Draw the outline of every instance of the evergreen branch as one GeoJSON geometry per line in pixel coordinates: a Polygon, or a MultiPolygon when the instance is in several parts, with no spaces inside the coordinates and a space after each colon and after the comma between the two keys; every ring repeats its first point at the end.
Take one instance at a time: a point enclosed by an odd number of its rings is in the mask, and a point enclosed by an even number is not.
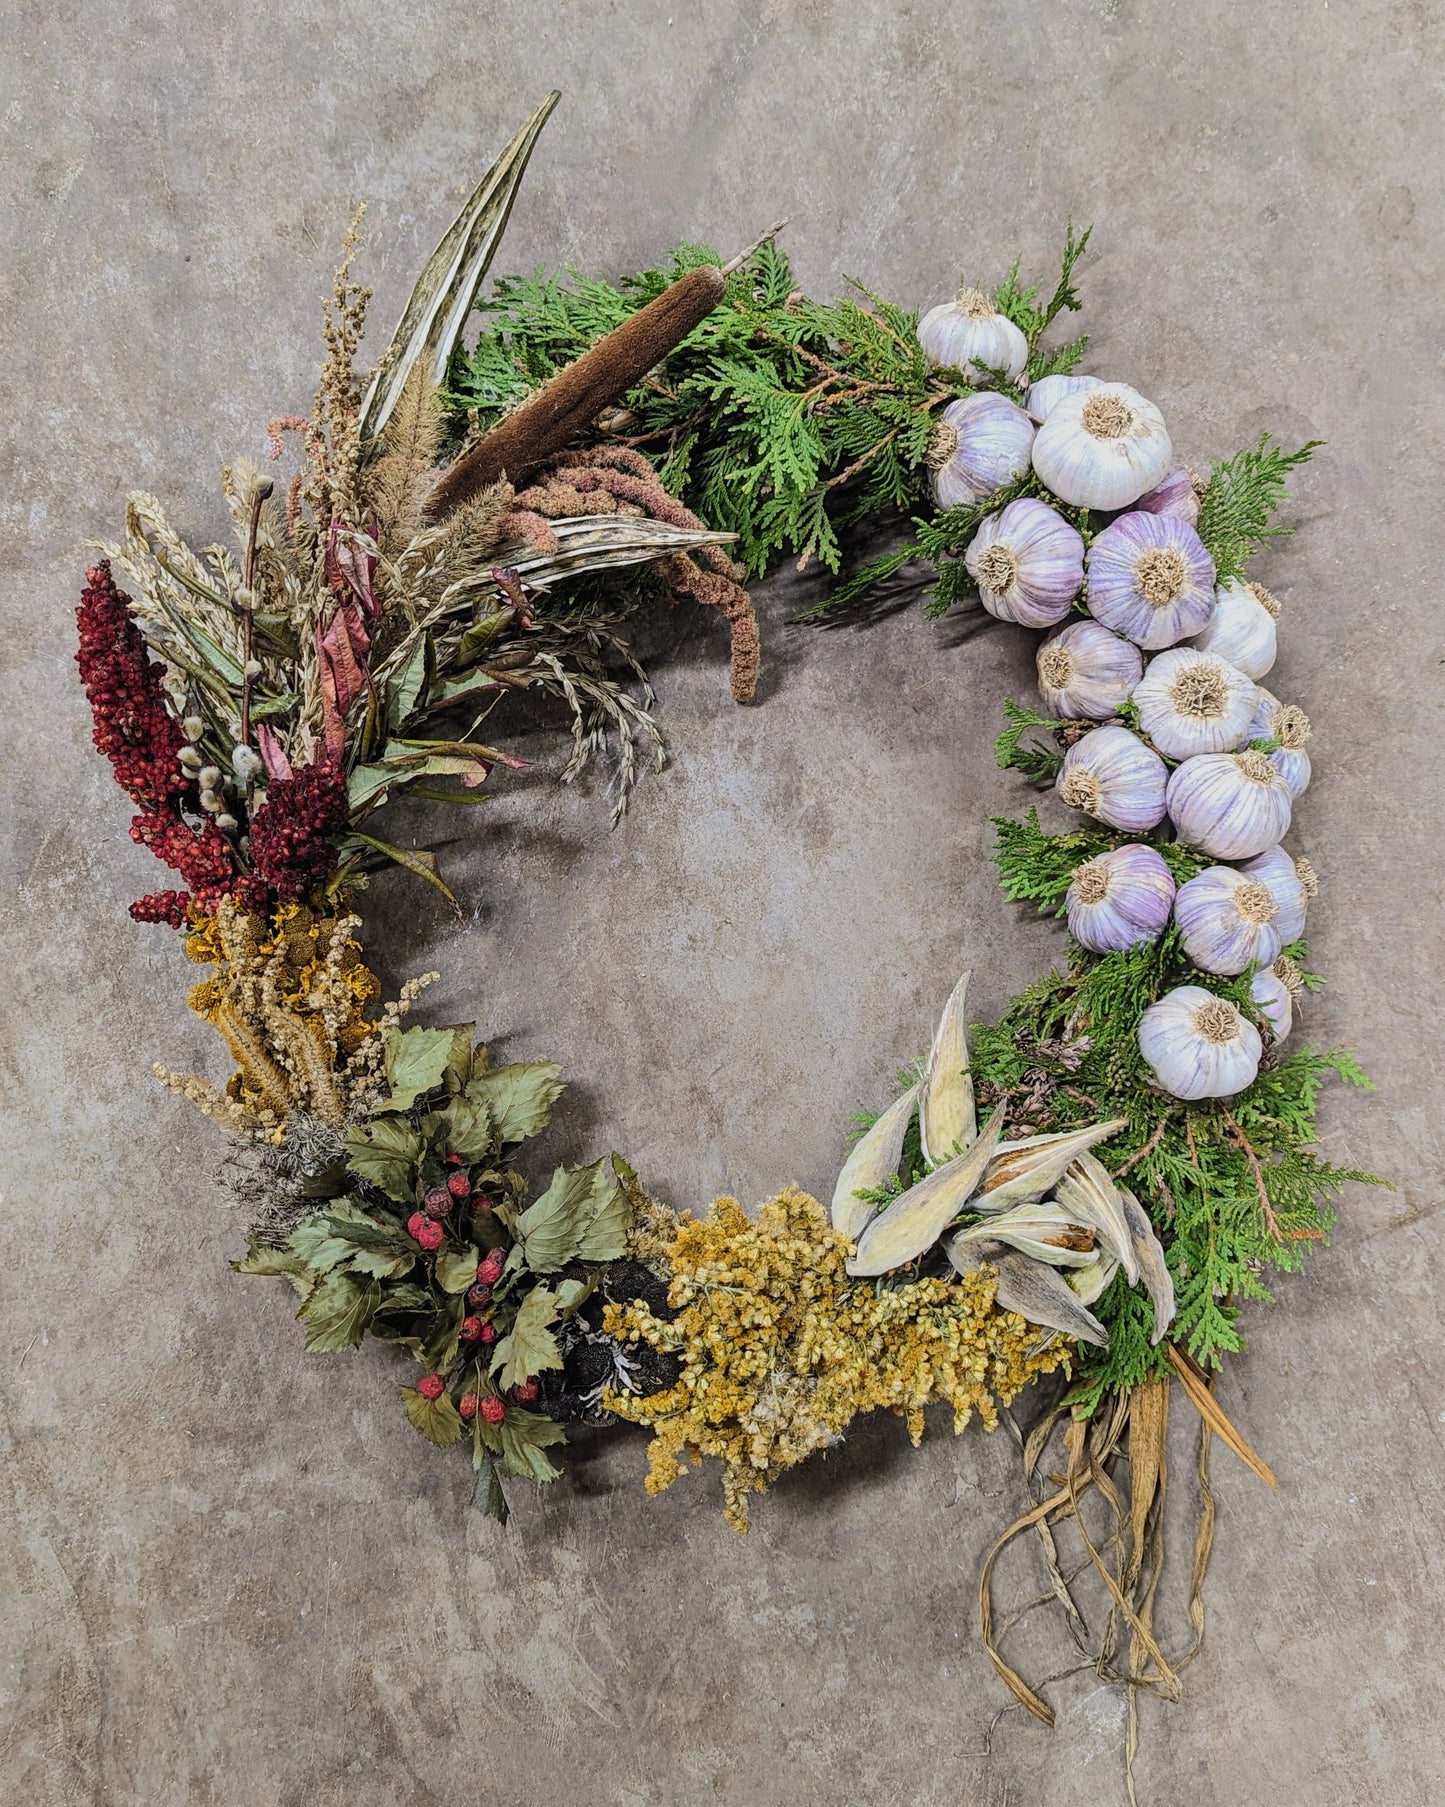
{"type": "Polygon", "coordinates": [[[1058,749],[1059,721],[1005,699],[1004,710],[1010,724],[995,740],[995,756],[1000,769],[1017,769],[1034,781],[1052,781],[1062,769],[1064,755],[1058,749]],[[1044,731],[1051,737],[1051,745],[1041,746],[1034,742],[1023,744],[1023,736],[1032,731],[1044,731]]]}
{"type": "Polygon", "coordinates": [[[1323,441],[1311,440],[1292,453],[1281,450],[1265,432],[1255,447],[1239,451],[1230,458],[1214,465],[1200,507],[1197,530],[1214,561],[1219,582],[1242,576],[1246,560],[1271,540],[1288,534],[1294,530],[1272,524],[1272,516],[1288,498],[1285,487],[1289,472],[1307,462],[1323,441]]]}

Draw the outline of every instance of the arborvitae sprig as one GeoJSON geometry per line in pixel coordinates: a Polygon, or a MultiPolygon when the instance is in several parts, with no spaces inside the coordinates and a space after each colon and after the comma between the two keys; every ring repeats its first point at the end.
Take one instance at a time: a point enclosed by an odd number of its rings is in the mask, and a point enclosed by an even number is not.
{"type": "Polygon", "coordinates": [[[1285,452],[1264,433],[1255,447],[1239,451],[1230,458],[1214,465],[1201,503],[1197,531],[1215,562],[1217,579],[1221,582],[1241,576],[1247,559],[1270,540],[1292,533],[1292,528],[1272,524],[1272,516],[1288,498],[1285,487],[1289,472],[1307,462],[1323,441],[1311,440],[1293,452],[1285,452]]]}

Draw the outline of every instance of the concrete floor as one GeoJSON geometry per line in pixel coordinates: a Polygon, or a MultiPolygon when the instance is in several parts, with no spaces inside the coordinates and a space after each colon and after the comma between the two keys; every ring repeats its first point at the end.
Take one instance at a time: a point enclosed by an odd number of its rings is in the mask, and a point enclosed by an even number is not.
{"type": "MultiPolygon", "coordinates": [[[[70,656],[83,541],[113,530],[127,486],[155,489],[195,535],[220,533],[215,467],[310,398],[318,305],[352,201],[367,196],[379,333],[469,181],[547,87],[567,94],[539,149],[503,262],[630,268],[686,234],[732,249],[782,213],[803,283],[829,293],[850,273],[905,299],[941,296],[960,268],[988,280],[1015,254],[1046,271],[1068,214],[1098,226],[1084,281],[1096,360],[1162,403],[1182,451],[1202,462],[1270,429],[1331,442],[1301,486],[1300,534],[1259,569],[1287,608],[1277,687],[1311,712],[1319,756],[1297,837],[1326,876],[1312,939],[1332,986],[1305,1019],[1310,1040],[1352,1039],[1381,1091],[1326,1103],[1327,1152],[1393,1174],[1398,1192],[1352,1192],[1335,1243],[1258,1316],[1222,1398],[1281,1476],[1273,1498],[1222,1451],[1209,1639],[1177,1708],[1145,1703],[1139,1798],[1160,1807],[1414,1807],[1445,1798],[1436,1631],[1441,1611],[1440,1073],[1441,380],[1444,14],[1425,0],[967,1],[948,7],[771,0],[202,7],[11,0],[5,11],[3,599],[5,1246],[0,1272],[6,1587],[0,1591],[0,1799],[30,1803],[534,1807],[569,1795],[607,1807],[1112,1803],[1121,1799],[1122,1704],[1087,1675],[1057,1684],[1054,1735],[1010,1712],[977,1642],[977,1562],[1020,1490],[1006,1438],[936,1436],[911,1456],[896,1425],[874,1423],[763,1504],[745,1543],[724,1528],[711,1475],[644,1502],[640,1441],[615,1442],[499,1530],[467,1512],[468,1468],[423,1449],[398,1412],[384,1355],[303,1359],[284,1289],[229,1274],[241,1229],[218,1186],[219,1139],[150,1081],[150,1060],[219,1062],[183,1009],[187,974],[164,930],[133,928],[124,905],[157,878],[89,741],[70,656]]],[[[510,1054],[555,1053],[576,1076],[553,1146],[578,1158],[616,1143],[675,1201],[832,1183],[847,1115],[917,1049],[961,959],[980,968],[977,1006],[991,1012],[1055,954],[1056,934],[1002,904],[985,861],[988,815],[1023,803],[988,758],[1001,696],[1027,689],[1024,637],[903,614],[865,633],[789,629],[787,586],[763,594],[769,670],[759,708],[730,705],[715,625],[680,613],[660,630],[657,668],[674,759],[614,836],[596,794],[520,792],[450,864],[474,914],[460,931],[400,883],[373,894],[371,946],[388,979],[440,964],[437,1019],[472,1012],[510,1054]]],[[[1041,1633],[1023,1648],[1037,1674],[1068,1662],[1067,1642],[1041,1633]]],[[[1176,1484],[1191,1459],[1180,1411],[1176,1484]]]]}

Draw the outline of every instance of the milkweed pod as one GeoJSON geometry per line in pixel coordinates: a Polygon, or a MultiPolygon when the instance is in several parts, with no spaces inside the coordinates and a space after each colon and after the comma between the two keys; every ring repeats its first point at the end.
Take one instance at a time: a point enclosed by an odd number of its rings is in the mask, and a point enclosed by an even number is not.
{"type": "Polygon", "coordinates": [[[876,1204],[858,1194],[880,1189],[898,1169],[905,1135],[919,1092],[917,1084],[906,1091],[885,1110],[859,1140],[845,1162],[835,1186],[830,1212],[833,1228],[855,1241],[877,1209],[876,1204]]]}
{"type": "Polygon", "coordinates": [[[986,1213],[1000,1212],[1014,1205],[1041,1198],[1052,1189],[1073,1161],[1082,1153],[1126,1127],[1125,1119],[1117,1119],[1072,1131],[1032,1137],[1002,1144],[988,1167],[971,1208],[986,1213]]]}
{"type": "Polygon", "coordinates": [[[847,1272],[854,1277],[873,1277],[906,1264],[931,1247],[973,1195],[1001,1138],[1005,1112],[1001,1109],[995,1112],[969,1150],[931,1173],[875,1215],[864,1230],[853,1257],[847,1262],[847,1272]]]}
{"type": "Polygon", "coordinates": [[[976,1114],[966,1030],[965,1002],[970,975],[966,970],[951,993],[938,1024],[921,1087],[919,1106],[920,1139],[925,1160],[935,1165],[968,1148],[976,1134],[976,1114]]]}

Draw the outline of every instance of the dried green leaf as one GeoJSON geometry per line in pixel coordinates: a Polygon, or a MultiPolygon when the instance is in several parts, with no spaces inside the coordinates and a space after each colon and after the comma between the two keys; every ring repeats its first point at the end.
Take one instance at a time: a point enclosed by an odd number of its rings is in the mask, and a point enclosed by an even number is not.
{"type": "Polygon", "coordinates": [[[305,1324],[305,1347],[308,1352],[333,1352],[356,1346],[360,1343],[381,1299],[380,1283],[374,1278],[361,1279],[343,1271],[333,1270],[316,1286],[303,1303],[297,1315],[305,1324]]]}
{"type": "Polygon", "coordinates": [[[510,1331],[497,1344],[492,1358],[490,1371],[499,1377],[499,1384],[505,1390],[517,1385],[545,1369],[560,1369],[563,1365],[561,1353],[555,1338],[548,1326],[558,1317],[558,1297],[544,1286],[536,1286],[526,1295],[518,1309],[510,1331]]]}
{"type": "Polygon", "coordinates": [[[463,1294],[476,1281],[478,1261],[477,1248],[472,1244],[459,1245],[449,1242],[443,1246],[436,1256],[435,1271],[438,1285],[448,1294],[463,1294]]]}
{"type": "Polygon", "coordinates": [[[548,1062],[532,1062],[502,1066],[474,1076],[465,1088],[467,1097],[485,1105],[490,1113],[492,1128],[498,1145],[515,1144],[540,1133],[550,1119],[552,1107],[563,1089],[560,1067],[548,1062]]]}
{"type": "Polygon", "coordinates": [[[348,1168],[360,1178],[376,1186],[395,1202],[411,1205],[413,1201],[413,1170],[425,1151],[422,1139],[403,1118],[381,1115],[348,1129],[344,1137],[348,1168]]]}
{"type": "Polygon", "coordinates": [[[463,1422],[449,1395],[445,1391],[435,1399],[429,1400],[413,1387],[401,1387],[400,1392],[408,1418],[414,1428],[429,1441],[441,1449],[451,1447],[462,1437],[463,1422]]]}
{"type": "Polygon", "coordinates": [[[537,1273],[553,1273],[578,1257],[598,1261],[617,1258],[623,1253],[630,1207],[606,1156],[600,1161],[570,1171],[558,1166],[548,1190],[519,1216],[515,1225],[517,1245],[527,1266],[537,1273]]]}

